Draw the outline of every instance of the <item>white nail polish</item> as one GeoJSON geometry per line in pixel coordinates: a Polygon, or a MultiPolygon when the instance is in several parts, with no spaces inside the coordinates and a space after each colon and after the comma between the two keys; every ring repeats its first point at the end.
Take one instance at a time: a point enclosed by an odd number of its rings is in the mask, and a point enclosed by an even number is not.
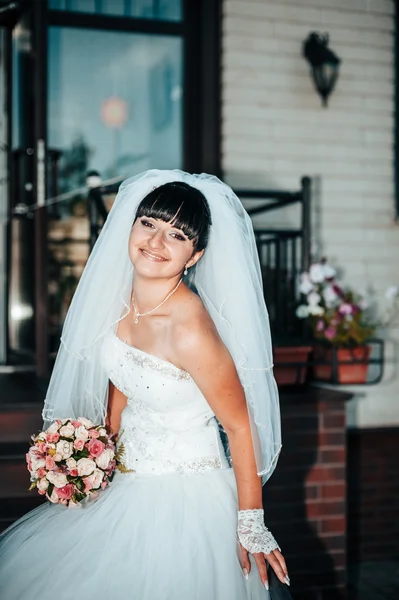
{"type": "Polygon", "coordinates": [[[243,574],[245,579],[248,580],[249,576],[248,572],[246,568],[243,569],[243,574]]]}
{"type": "Polygon", "coordinates": [[[267,591],[269,591],[269,585],[267,580],[264,585],[267,591]]]}
{"type": "Polygon", "coordinates": [[[290,586],[290,580],[287,574],[284,578],[285,583],[289,586],[290,586]]]}

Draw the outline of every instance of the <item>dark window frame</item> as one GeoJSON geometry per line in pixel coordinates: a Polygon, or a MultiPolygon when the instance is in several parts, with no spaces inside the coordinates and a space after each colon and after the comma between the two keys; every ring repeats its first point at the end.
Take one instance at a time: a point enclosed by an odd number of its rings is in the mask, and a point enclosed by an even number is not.
{"type": "Polygon", "coordinates": [[[399,2],[395,0],[394,43],[394,111],[395,118],[394,123],[394,184],[395,206],[395,213],[396,221],[399,222],[399,2]]]}
{"type": "Polygon", "coordinates": [[[155,19],[129,18],[117,16],[92,14],[51,9],[48,10],[48,26],[70,27],[110,31],[116,31],[181,37],[183,41],[183,86],[184,90],[183,109],[183,169],[190,172],[208,172],[217,176],[221,174],[220,138],[220,125],[221,81],[220,72],[221,0],[183,0],[183,21],[163,21],[155,19]]]}

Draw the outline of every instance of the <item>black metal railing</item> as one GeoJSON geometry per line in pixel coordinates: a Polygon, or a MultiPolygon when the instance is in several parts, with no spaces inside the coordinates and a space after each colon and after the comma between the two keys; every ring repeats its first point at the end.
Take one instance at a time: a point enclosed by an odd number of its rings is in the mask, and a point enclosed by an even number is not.
{"type": "Polygon", "coordinates": [[[304,337],[304,328],[295,315],[296,308],[300,300],[299,283],[299,273],[310,266],[311,217],[311,179],[304,176],[301,181],[301,187],[298,191],[268,190],[234,190],[241,200],[254,200],[258,201],[255,205],[247,209],[248,215],[253,216],[281,209],[294,204],[300,204],[300,221],[297,228],[284,229],[280,228],[255,228],[255,235],[261,267],[265,300],[268,307],[271,325],[275,341],[279,343],[291,342],[304,337]]]}

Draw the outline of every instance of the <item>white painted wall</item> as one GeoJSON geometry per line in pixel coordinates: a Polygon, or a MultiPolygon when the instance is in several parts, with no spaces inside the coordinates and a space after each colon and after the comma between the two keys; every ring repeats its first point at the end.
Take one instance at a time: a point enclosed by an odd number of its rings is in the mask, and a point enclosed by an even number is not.
{"type": "MultiPolygon", "coordinates": [[[[399,226],[394,219],[393,143],[394,121],[393,20],[394,0],[223,0],[223,169],[226,180],[234,186],[298,188],[300,177],[306,174],[315,178],[313,214],[314,235],[313,246],[315,253],[328,256],[329,260],[344,271],[344,282],[363,288],[371,284],[382,297],[388,284],[399,284],[399,226]],[[308,64],[301,56],[302,43],[310,31],[329,32],[331,47],[342,60],[338,82],[327,109],[323,109],[310,77],[308,64]]],[[[360,427],[399,424],[399,329],[389,331],[386,372],[383,383],[375,387],[358,387],[355,400],[348,406],[349,423],[360,427]]],[[[283,220],[294,223],[296,216],[294,209],[281,216],[268,216],[276,226],[283,220]]]]}

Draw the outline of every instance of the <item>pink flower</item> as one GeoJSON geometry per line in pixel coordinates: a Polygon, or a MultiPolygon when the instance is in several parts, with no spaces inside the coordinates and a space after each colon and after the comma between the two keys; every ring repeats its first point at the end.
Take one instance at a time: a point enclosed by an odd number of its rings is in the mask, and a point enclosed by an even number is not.
{"type": "Polygon", "coordinates": [[[74,448],[79,451],[82,450],[83,450],[85,444],[85,440],[81,438],[74,440],[74,448]]]}
{"type": "Polygon", "coordinates": [[[97,458],[98,457],[102,454],[105,448],[105,447],[104,443],[96,439],[92,439],[87,445],[87,447],[93,457],[97,458]]]}
{"type": "Polygon", "coordinates": [[[80,421],[76,420],[72,420],[71,422],[74,427],[77,428],[81,426],[81,425],[80,421]]]}
{"type": "Polygon", "coordinates": [[[320,332],[324,330],[325,326],[323,321],[321,320],[320,320],[317,322],[316,329],[319,333],[320,332]]]}
{"type": "Polygon", "coordinates": [[[103,490],[107,487],[108,483],[107,481],[103,481],[101,484],[101,489],[103,490]]]}
{"type": "Polygon", "coordinates": [[[46,460],[45,466],[47,470],[54,470],[56,466],[56,464],[54,460],[51,456],[47,455],[46,460]]]}
{"type": "Polygon", "coordinates": [[[41,442],[37,443],[37,447],[39,452],[44,453],[46,450],[46,443],[43,441],[39,441],[41,442]]]}
{"type": "Polygon", "coordinates": [[[343,303],[338,309],[340,313],[344,315],[348,315],[352,314],[353,310],[353,308],[351,304],[347,303],[343,303]]]}
{"type": "Polygon", "coordinates": [[[74,477],[78,476],[78,470],[76,469],[71,469],[70,471],[70,475],[74,477]]]}
{"type": "Polygon", "coordinates": [[[73,487],[71,484],[68,484],[63,487],[57,489],[57,493],[60,499],[68,500],[72,497],[73,487]]]}
{"type": "Polygon", "coordinates": [[[90,439],[91,438],[96,438],[100,437],[100,433],[99,431],[95,429],[92,429],[88,431],[90,439]]]}
{"type": "Polygon", "coordinates": [[[48,433],[46,436],[46,441],[49,443],[56,443],[58,442],[60,438],[60,434],[58,432],[56,433],[48,433]]]}
{"type": "Polygon", "coordinates": [[[325,330],[324,334],[326,338],[331,340],[332,339],[334,338],[336,334],[336,330],[334,327],[330,326],[325,330]]]}
{"type": "Polygon", "coordinates": [[[36,473],[37,477],[41,479],[41,478],[45,477],[45,476],[47,472],[45,468],[39,468],[36,473]]]}
{"type": "Polygon", "coordinates": [[[85,488],[85,493],[90,492],[93,486],[93,480],[92,476],[87,476],[89,477],[84,477],[83,480],[85,488]]]}

